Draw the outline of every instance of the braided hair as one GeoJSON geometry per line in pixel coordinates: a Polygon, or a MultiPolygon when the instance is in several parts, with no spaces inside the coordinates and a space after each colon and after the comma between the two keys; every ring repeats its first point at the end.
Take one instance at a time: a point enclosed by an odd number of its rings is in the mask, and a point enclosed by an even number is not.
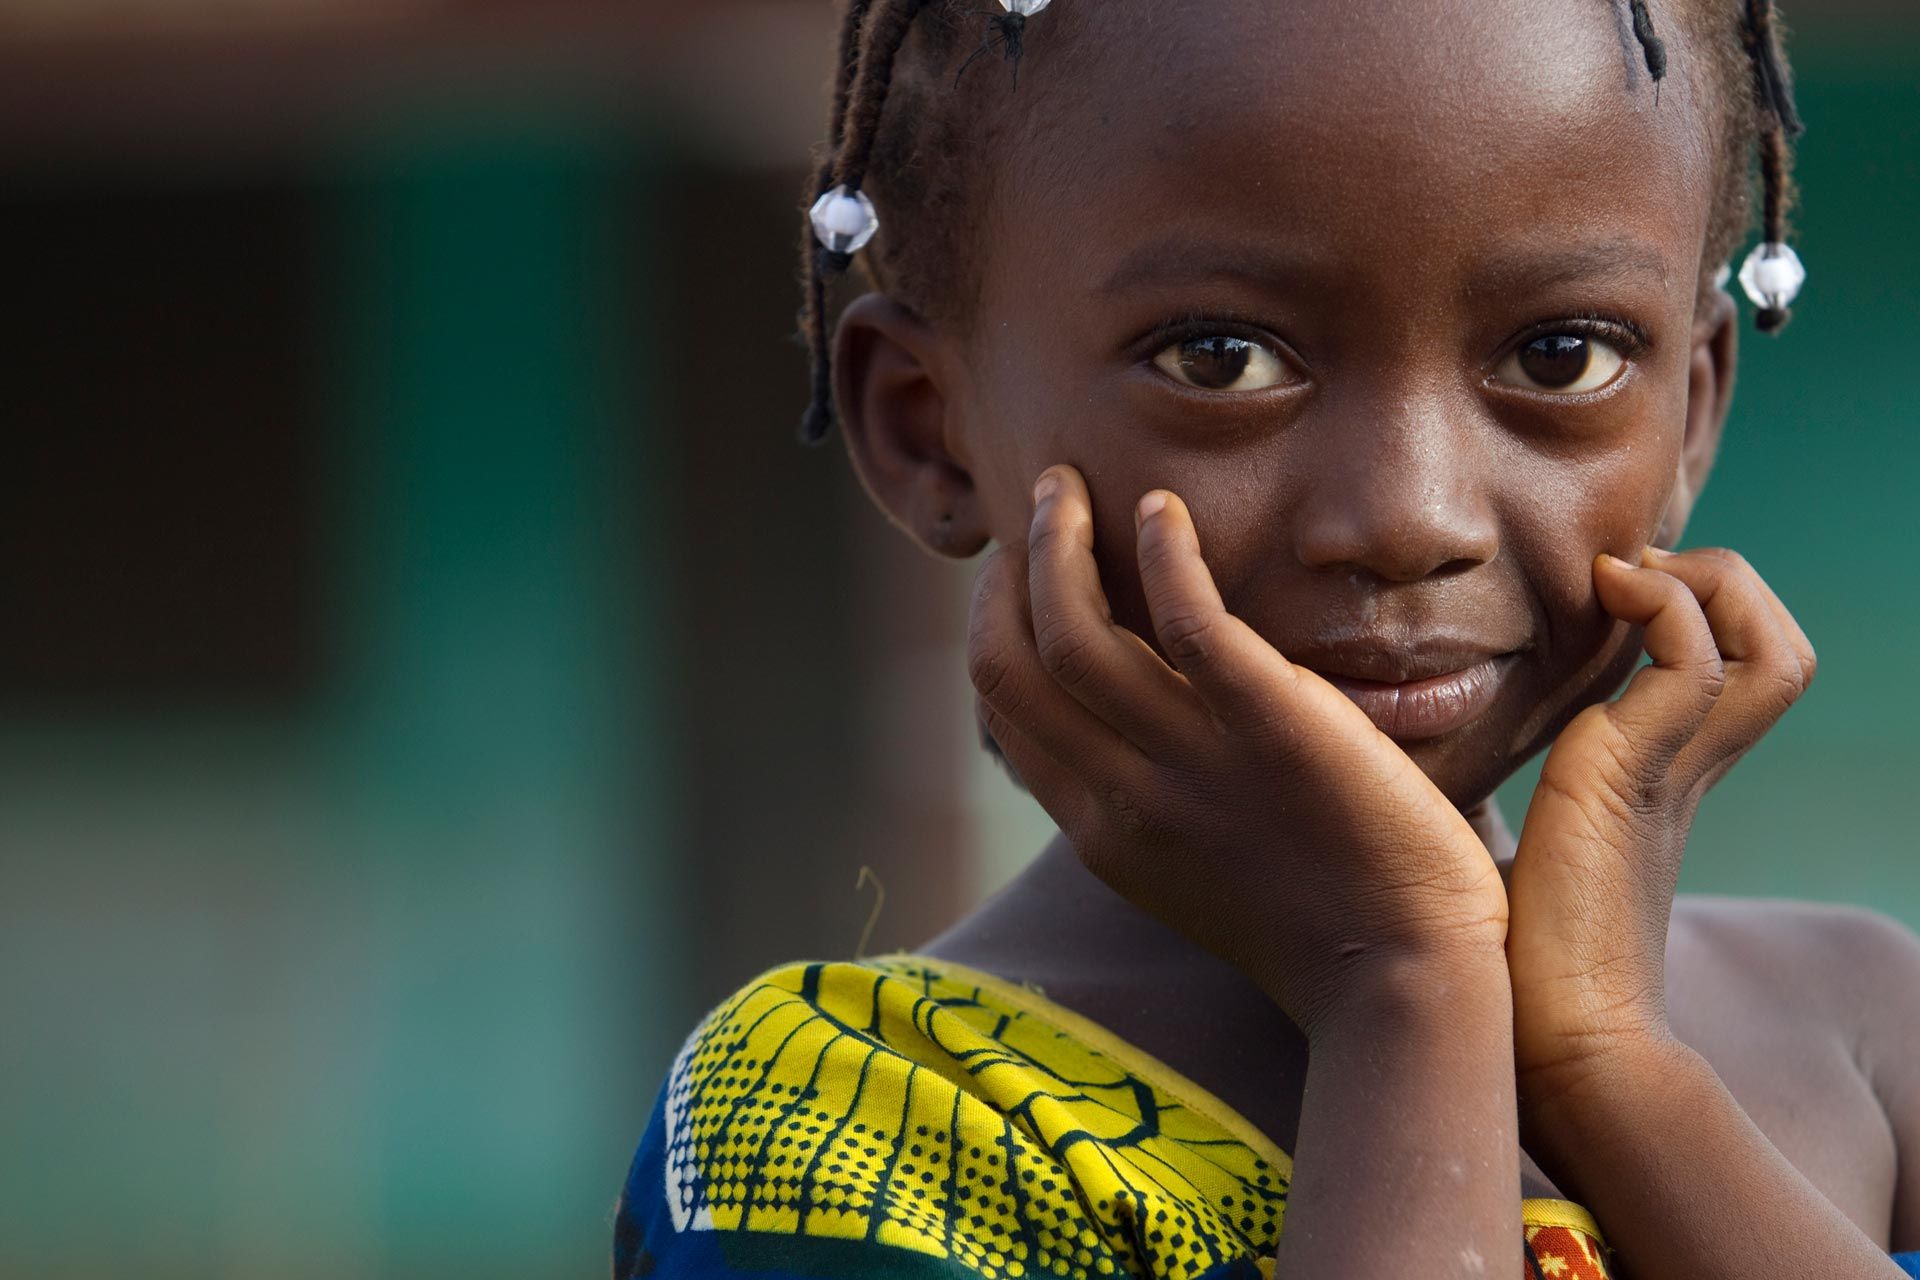
{"type": "MultiPolygon", "coordinates": [[[[982,54],[997,46],[1017,68],[1027,16],[1045,6],[1046,0],[1000,0],[1005,13],[990,16],[986,37],[961,61],[961,26],[977,11],[968,0],[845,0],[827,144],[808,191],[808,208],[834,191],[858,198],[877,162],[888,178],[890,207],[917,211],[912,250],[897,233],[881,233],[879,246],[860,255],[861,265],[875,284],[922,300],[950,294],[960,254],[964,204],[981,198],[951,99],[945,88],[945,67],[959,60],[954,82],[982,54]],[[913,101],[883,116],[904,49],[916,34],[922,72],[905,92],[913,101]],[[940,166],[920,163],[925,154],[941,154],[940,166]]],[[[1724,264],[1744,234],[1750,214],[1749,159],[1756,150],[1762,180],[1762,240],[1769,246],[1785,245],[1795,192],[1791,176],[1792,142],[1802,132],[1774,0],[1730,0],[1738,11],[1729,15],[1726,0],[1672,0],[1673,8],[1696,29],[1721,93],[1721,140],[1705,263],[1724,264]]],[[[850,268],[856,255],[819,243],[810,217],[803,234],[804,305],[799,322],[811,354],[812,394],[798,433],[805,444],[824,440],[833,420],[828,294],[830,282],[850,268]]],[[[1647,0],[1627,0],[1631,31],[1656,92],[1670,67],[1647,0]]],[[[1754,321],[1762,332],[1779,331],[1789,316],[1784,304],[1759,306],[1754,321]]]]}
{"type": "MultiPolygon", "coordinates": [[[[1753,69],[1756,99],[1767,123],[1759,133],[1759,152],[1763,191],[1762,239],[1771,244],[1784,244],[1787,236],[1786,219],[1795,194],[1791,176],[1791,141],[1805,129],[1795,108],[1790,77],[1777,31],[1777,17],[1772,0],[1745,0],[1742,38],[1753,69]]],[[[1764,306],[1756,312],[1756,326],[1764,332],[1777,332],[1789,318],[1785,307],[1764,306]]]]}
{"type": "MultiPolygon", "coordinates": [[[[927,0],[882,0],[876,13],[871,0],[849,0],[841,29],[839,69],[836,76],[829,149],[818,170],[810,203],[838,186],[853,195],[862,189],[879,130],[879,122],[900,49],[927,0]]],[[[851,255],[815,244],[810,220],[804,243],[810,248],[805,273],[807,296],[802,320],[812,356],[813,396],[801,428],[802,440],[811,444],[823,439],[832,420],[831,373],[827,336],[827,281],[851,265],[851,255]]]]}

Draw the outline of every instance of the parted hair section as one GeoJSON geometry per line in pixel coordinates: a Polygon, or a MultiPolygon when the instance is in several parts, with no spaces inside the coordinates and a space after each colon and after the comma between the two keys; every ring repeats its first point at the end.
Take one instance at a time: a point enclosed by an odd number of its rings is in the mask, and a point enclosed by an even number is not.
{"type": "MultiPolygon", "coordinates": [[[[990,157],[978,131],[969,131],[964,78],[987,53],[1010,64],[1013,90],[1026,41],[1041,36],[1052,0],[996,0],[998,12],[975,0],[846,0],[841,19],[826,144],[804,199],[801,330],[811,355],[811,395],[798,434],[806,445],[824,441],[834,419],[829,314],[831,284],[858,260],[868,280],[921,315],[956,314],[965,307],[967,261],[974,249],[967,232],[991,184],[990,157]]],[[[1663,29],[1670,21],[1686,31],[1716,105],[1715,192],[1705,249],[1702,291],[1715,287],[1752,220],[1753,169],[1758,166],[1761,194],[1761,238],[1738,272],[1761,332],[1779,331],[1805,274],[1786,239],[1794,198],[1791,146],[1803,127],[1795,107],[1781,21],[1771,0],[1562,0],[1616,6],[1656,91],[1672,68],[1663,29]]]]}

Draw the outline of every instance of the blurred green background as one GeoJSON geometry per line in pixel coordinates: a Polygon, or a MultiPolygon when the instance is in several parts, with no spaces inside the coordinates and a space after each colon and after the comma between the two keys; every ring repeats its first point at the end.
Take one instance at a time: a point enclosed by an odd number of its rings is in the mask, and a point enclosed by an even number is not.
{"type": "MultiPolygon", "coordinates": [[[[669,1053],[703,1007],[768,963],[852,951],[871,903],[853,880],[869,864],[889,888],[875,948],[913,945],[1009,876],[1051,828],[974,750],[960,643],[969,570],[920,556],[869,507],[838,453],[792,443],[805,372],[792,332],[796,196],[829,62],[831,15],[824,3],[492,3],[12,4],[0,10],[0,726],[0,1277],[538,1277],[605,1273],[612,1203],[669,1053]]],[[[1920,925],[1914,827],[1920,691],[1905,662],[1920,635],[1910,481],[1920,457],[1912,343],[1920,285],[1920,36],[1913,13],[1858,1],[1797,17],[1807,293],[1780,341],[1747,332],[1730,438],[1689,540],[1744,550],[1802,618],[1823,659],[1814,692],[1707,802],[1689,855],[1686,888],[1868,903],[1920,925]]],[[[1502,794],[1517,823],[1528,780],[1502,794]]]]}

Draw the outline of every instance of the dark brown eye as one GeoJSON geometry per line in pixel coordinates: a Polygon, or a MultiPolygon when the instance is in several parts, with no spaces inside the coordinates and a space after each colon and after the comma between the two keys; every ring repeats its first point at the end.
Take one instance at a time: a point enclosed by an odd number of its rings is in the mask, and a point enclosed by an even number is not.
{"type": "Polygon", "coordinates": [[[1610,344],[1594,337],[1572,333],[1559,333],[1538,336],[1514,352],[1503,362],[1497,374],[1502,381],[1536,390],[1575,393],[1593,390],[1612,380],[1624,363],[1624,356],[1610,344]]]}
{"type": "Polygon", "coordinates": [[[1155,356],[1154,362],[1163,372],[1188,385],[1210,390],[1254,391],[1266,388],[1287,380],[1287,367],[1274,352],[1256,342],[1229,335],[1208,335],[1180,341],[1165,348],[1155,356]]]}
{"type": "Polygon", "coordinates": [[[1541,385],[1558,388],[1574,383],[1585,370],[1590,360],[1590,346],[1585,338],[1573,335],[1549,335],[1534,340],[1520,351],[1520,366],[1533,380],[1541,385]]]}

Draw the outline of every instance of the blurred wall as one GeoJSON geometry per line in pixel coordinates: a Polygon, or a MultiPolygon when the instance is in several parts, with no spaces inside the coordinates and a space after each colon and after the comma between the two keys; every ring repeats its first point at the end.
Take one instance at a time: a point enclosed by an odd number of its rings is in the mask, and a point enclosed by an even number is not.
{"type": "MultiPolygon", "coordinates": [[[[366,144],[314,175],[57,176],[8,193],[0,226],[42,218],[56,186],[59,213],[159,261],[189,255],[192,272],[153,271],[80,246],[9,321],[94,362],[63,374],[71,408],[91,385],[142,389],[62,417],[7,402],[46,373],[18,366],[6,378],[8,615],[32,631],[61,680],[13,681],[0,742],[0,968],[20,983],[1,1115],[0,1272],[8,1275],[201,1274],[563,1274],[593,1264],[626,1114],[606,1115],[627,1059],[656,1060],[681,1009],[663,996],[673,842],[663,653],[669,612],[647,612],[665,535],[650,512],[646,442],[618,397],[648,392],[615,342],[627,299],[603,280],[629,249],[610,221],[614,161],[591,140],[459,134],[366,144]],[[61,584],[21,569],[51,559],[78,600],[197,561],[196,588],[101,604],[78,620],[114,640],[93,646],[62,614],[61,584]],[[272,363],[281,383],[236,406],[220,389],[260,374],[249,328],[286,322],[311,342],[298,367],[272,363]],[[276,472],[231,466],[194,411],[222,413],[243,457],[263,438],[300,463],[276,472]],[[102,256],[137,279],[134,325],[101,313],[86,270],[102,256]],[[285,279],[282,300],[203,313],[191,299],[262,272],[285,279]],[[210,244],[151,234],[184,199],[225,233],[210,244]],[[298,213],[282,237],[247,235],[262,185],[298,213]],[[284,507],[299,511],[296,534],[274,538],[284,507]],[[303,631],[256,625],[277,612],[303,631]]],[[[45,238],[13,234],[5,256],[44,254],[45,238]]]]}
{"type": "MultiPolygon", "coordinates": [[[[873,949],[913,945],[1010,874],[1051,828],[973,749],[960,647],[970,569],[921,556],[870,508],[837,451],[792,444],[805,364],[792,342],[794,200],[830,50],[829,14],[812,1],[704,6],[356,1],[262,6],[251,21],[140,6],[0,6],[0,562],[0,1276],[561,1276],[604,1271],[612,1201],[671,1049],[702,1008],[764,964],[853,951],[872,905],[855,872],[871,866],[888,890],[873,949]]],[[[1728,445],[1691,537],[1745,550],[1807,624],[1824,664],[1814,693],[1708,800],[1687,865],[1688,888],[1866,901],[1920,924],[1911,788],[1920,695],[1901,673],[1920,618],[1907,593],[1909,483],[1920,449],[1904,347],[1920,289],[1920,49],[1908,15],[1858,6],[1804,17],[1795,51],[1804,110],[1802,248],[1814,277],[1780,341],[1748,332],[1728,445]]],[[[1504,793],[1517,821],[1527,780],[1504,793]]]]}

